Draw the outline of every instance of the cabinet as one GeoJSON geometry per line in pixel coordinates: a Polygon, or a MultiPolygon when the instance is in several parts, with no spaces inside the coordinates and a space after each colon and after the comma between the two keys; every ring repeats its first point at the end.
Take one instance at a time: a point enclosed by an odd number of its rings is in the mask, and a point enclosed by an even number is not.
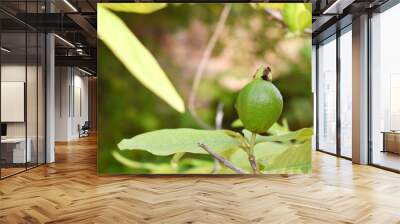
{"type": "Polygon", "coordinates": [[[390,152],[398,154],[400,154],[400,132],[382,132],[383,136],[383,152],[390,152]]]}

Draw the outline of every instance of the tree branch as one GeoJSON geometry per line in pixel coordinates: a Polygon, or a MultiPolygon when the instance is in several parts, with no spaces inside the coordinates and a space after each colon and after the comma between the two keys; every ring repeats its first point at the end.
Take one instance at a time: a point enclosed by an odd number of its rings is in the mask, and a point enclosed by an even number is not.
{"type": "Polygon", "coordinates": [[[277,22],[282,26],[285,27],[287,27],[286,23],[284,21],[282,15],[278,10],[268,9],[264,9],[267,14],[268,14],[277,22]]]}
{"type": "Polygon", "coordinates": [[[234,171],[239,174],[246,174],[247,172],[240,168],[235,165],[229,161],[224,158],[220,155],[211,149],[206,145],[201,143],[198,143],[198,146],[202,148],[206,151],[217,160],[222,164],[228,168],[234,171]]]}
{"type": "MultiPolygon", "coordinates": [[[[263,10],[273,18],[271,19],[273,19],[282,26],[282,27],[287,28],[287,25],[284,20],[281,13],[277,10],[271,9],[265,9],[263,10]]],[[[304,30],[302,34],[303,35],[306,37],[307,37],[312,34],[312,33],[311,29],[308,29],[308,28],[304,30]]]]}
{"type": "Polygon", "coordinates": [[[196,96],[203,74],[212,52],[223,30],[228,16],[231,9],[231,4],[225,4],[225,5],[221,13],[216,27],[209,41],[203,54],[195,75],[188,101],[188,107],[189,111],[197,123],[202,127],[207,129],[211,129],[210,125],[206,124],[197,114],[195,106],[196,96]]]}
{"type": "Polygon", "coordinates": [[[254,175],[255,174],[259,174],[260,173],[254,154],[254,149],[256,138],[256,133],[252,132],[251,140],[250,143],[250,147],[248,149],[248,156],[249,162],[253,170],[254,175]]]}

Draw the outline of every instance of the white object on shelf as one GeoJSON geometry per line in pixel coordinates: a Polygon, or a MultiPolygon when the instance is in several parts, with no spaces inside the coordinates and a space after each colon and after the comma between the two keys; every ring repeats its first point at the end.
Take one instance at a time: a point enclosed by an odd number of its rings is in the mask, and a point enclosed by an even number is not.
{"type": "Polygon", "coordinates": [[[27,142],[26,153],[25,155],[25,138],[7,138],[1,140],[1,144],[14,144],[13,153],[13,163],[20,163],[31,162],[31,156],[32,158],[31,150],[32,142],[30,138],[27,138],[27,142]]]}

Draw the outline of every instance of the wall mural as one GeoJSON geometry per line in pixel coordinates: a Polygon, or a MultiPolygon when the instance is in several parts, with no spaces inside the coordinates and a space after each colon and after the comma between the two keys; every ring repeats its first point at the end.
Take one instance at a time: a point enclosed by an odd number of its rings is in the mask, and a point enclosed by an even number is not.
{"type": "Polygon", "coordinates": [[[310,173],[311,169],[311,146],[313,111],[313,99],[311,89],[311,3],[241,3],[229,4],[215,3],[211,4],[155,3],[99,3],[98,11],[98,173],[103,174],[276,174],[310,173]]]}

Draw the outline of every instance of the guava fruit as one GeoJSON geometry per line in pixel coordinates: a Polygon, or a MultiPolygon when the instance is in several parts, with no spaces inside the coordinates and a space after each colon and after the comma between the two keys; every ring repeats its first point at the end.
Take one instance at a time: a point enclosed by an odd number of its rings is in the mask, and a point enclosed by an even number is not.
{"type": "Polygon", "coordinates": [[[262,67],[256,71],[252,81],[245,86],[239,93],[236,103],[236,109],[239,117],[246,129],[256,133],[265,133],[279,118],[282,112],[283,106],[283,101],[281,93],[275,85],[270,81],[268,76],[271,70],[268,66],[267,68],[262,67]]]}

